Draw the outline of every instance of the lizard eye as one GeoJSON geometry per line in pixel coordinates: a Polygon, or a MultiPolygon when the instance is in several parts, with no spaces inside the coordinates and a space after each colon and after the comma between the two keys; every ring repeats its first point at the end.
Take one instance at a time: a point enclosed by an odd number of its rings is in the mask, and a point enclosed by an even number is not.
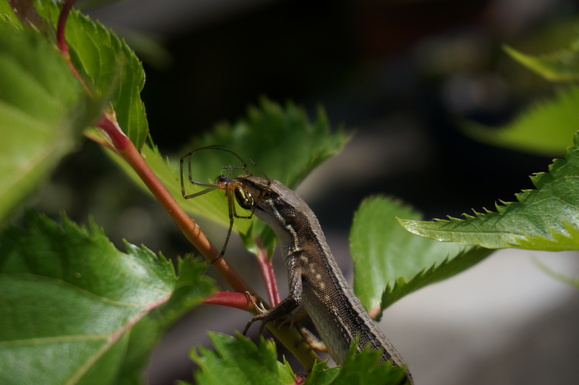
{"type": "Polygon", "coordinates": [[[267,199],[271,198],[272,195],[271,191],[267,190],[264,190],[261,195],[261,196],[263,199],[267,199]]]}
{"type": "Polygon", "coordinates": [[[246,210],[250,210],[254,207],[255,203],[255,202],[251,194],[242,188],[241,187],[237,187],[234,192],[236,200],[240,206],[241,207],[246,210]]]}

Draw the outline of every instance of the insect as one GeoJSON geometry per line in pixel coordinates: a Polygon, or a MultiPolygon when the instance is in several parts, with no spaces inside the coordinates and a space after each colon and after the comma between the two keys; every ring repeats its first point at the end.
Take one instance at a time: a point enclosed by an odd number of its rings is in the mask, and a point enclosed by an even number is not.
{"type": "Polygon", "coordinates": [[[228,202],[229,224],[228,232],[223,246],[219,258],[215,259],[212,263],[223,257],[229,241],[233,228],[234,218],[249,219],[253,218],[253,212],[255,205],[254,197],[247,194],[245,190],[239,182],[231,179],[232,172],[236,169],[244,170],[249,175],[251,175],[247,165],[239,155],[219,145],[212,145],[193,150],[181,157],[180,161],[181,189],[183,198],[188,199],[196,197],[217,189],[225,191],[228,202]],[[228,171],[229,176],[221,175],[216,178],[214,183],[201,182],[193,180],[191,165],[191,158],[193,154],[202,150],[219,150],[227,152],[233,155],[241,161],[242,165],[225,167],[223,169],[228,171]],[[190,184],[206,187],[204,190],[187,195],[185,191],[184,164],[187,160],[188,180],[190,184]],[[242,208],[251,212],[249,215],[238,215],[236,210],[235,201],[242,208]]]}
{"type": "MultiPolygon", "coordinates": [[[[279,241],[289,275],[289,295],[278,304],[269,310],[255,308],[260,312],[247,323],[244,333],[253,322],[260,321],[264,324],[288,315],[301,306],[311,318],[331,357],[339,364],[343,362],[352,343],[356,343],[358,352],[366,347],[381,351],[380,362],[389,361],[394,365],[406,368],[405,362],[370,317],[348,284],[337,264],[327,244],[324,234],[316,217],[309,207],[295,192],[278,181],[264,177],[255,176],[250,173],[245,162],[235,153],[220,146],[209,146],[190,152],[181,158],[182,191],[185,198],[192,198],[216,189],[223,190],[228,198],[230,225],[226,240],[226,245],[231,234],[234,218],[249,218],[255,215],[271,227],[279,241]],[[193,181],[191,174],[190,159],[194,152],[206,149],[215,149],[229,152],[242,162],[242,166],[225,168],[231,173],[235,169],[244,170],[247,174],[234,177],[219,176],[214,183],[204,183],[193,181]],[[187,157],[189,164],[189,183],[207,187],[203,191],[189,195],[185,194],[183,183],[183,162],[187,157]],[[250,211],[249,215],[243,216],[236,214],[235,201],[243,209],[250,211]]],[[[407,370],[401,382],[412,383],[411,375],[407,370]]]]}

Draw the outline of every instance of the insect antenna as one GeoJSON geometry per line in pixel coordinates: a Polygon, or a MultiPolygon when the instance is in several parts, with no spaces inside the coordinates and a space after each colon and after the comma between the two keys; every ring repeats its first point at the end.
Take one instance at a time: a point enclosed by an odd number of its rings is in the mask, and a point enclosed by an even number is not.
{"type": "MultiPolygon", "coordinates": [[[[257,168],[259,171],[268,182],[268,190],[271,185],[272,181],[273,180],[269,178],[263,170],[256,162],[251,159],[249,159],[253,166],[257,168]]],[[[259,199],[261,199],[264,195],[269,193],[265,190],[264,191],[263,190],[258,198],[259,199]]]]}

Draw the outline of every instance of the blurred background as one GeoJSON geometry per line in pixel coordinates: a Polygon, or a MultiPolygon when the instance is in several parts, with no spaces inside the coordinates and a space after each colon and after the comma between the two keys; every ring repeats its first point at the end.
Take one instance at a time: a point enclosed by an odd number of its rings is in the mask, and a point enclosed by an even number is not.
{"type": "MultiPolygon", "coordinates": [[[[578,3],[567,0],[368,0],[302,1],[262,0],[128,0],[94,5],[81,1],[84,11],[124,37],[144,61],[147,80],[142,96],[147,109],[151,134],[162,153],[180,155],[183,143],[222,122],[243,118],[248,106],[256,104],[262,95],[281,103],[290,100],[302,106],[313,116],[322,105],[333,127],[342,126],[356,134],[341,155],[322,165],[298,190],[318,216],[332,248],[347,276],[352,276],[347,238],[353,212],[364,197],[377,193],[398,197],[423,212],[427,219],[493,207],[496,200],[513,200],[516,192],[532,186],[528,175],[545,170],[555,155],[547,157],[485,145],[466,137],[460,129],[464,118],[494,127],[507,123],[527,105],[550,97],[554,87],[510,59],[500,48],[505,43],[531,55],[569,46],[579,30],[578,3]]],[[[573,384],[579,376],[579,331],[579,296],[576,289],[549,276],[536,265],[537,259],[556,271],[573,277],[579,270],[576,253],[548,253],[506,250],[497,253],[463,274],[410,295],[387,310],[380,325],[410,365],[417,384],[573,384]]],[[[107,158],[94,143],[87,143],[61,166],[39,200],[42,209],[57,216],[62,209],[81,224],[92,215],[114,242],[122,247],[122,238],[172,257],[193,251],[157,204],[130,183],[111,161],[95,162],[95,157],[107,158]]],[[[235,310],[201,306],[173,327],[155,351],[147,374],[151,385],[173,384],[175,379],[191,380],[193,365],[187,355],[192,346],[208,345],[206,329],[230,334],[244,326],[249,314],[235,310]]],[[[241,251],[228,251],[239,258],[230,261],[251,281],[257,269],[252,259],[241,251]]],[[[279,282],[284,294],[287,285],[284,266],[277,267],[279,282]]],[[[217,229],[209,235],[219,245],[226,231],[217,229]]]]}

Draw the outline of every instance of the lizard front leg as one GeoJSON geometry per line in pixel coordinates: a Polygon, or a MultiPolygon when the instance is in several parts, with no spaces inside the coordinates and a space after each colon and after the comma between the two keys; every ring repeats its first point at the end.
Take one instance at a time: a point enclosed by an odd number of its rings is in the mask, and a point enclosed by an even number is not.
{"type": "Polygon", "coordinates": [[[261,331],[267,322],[273,321],[281,318],[287,315],[300,305],[303,291],[303,284],[301,272],[299,268],[290,269],[289,280],[289,293],[287,297],[271,309],[267,310],[260,309],[259,306],[254,306],[259,313],[260,313],[249,320],[242,333],[244,336],[252,324],[257,321],[263,321],[260,330],[261,331]]]}

